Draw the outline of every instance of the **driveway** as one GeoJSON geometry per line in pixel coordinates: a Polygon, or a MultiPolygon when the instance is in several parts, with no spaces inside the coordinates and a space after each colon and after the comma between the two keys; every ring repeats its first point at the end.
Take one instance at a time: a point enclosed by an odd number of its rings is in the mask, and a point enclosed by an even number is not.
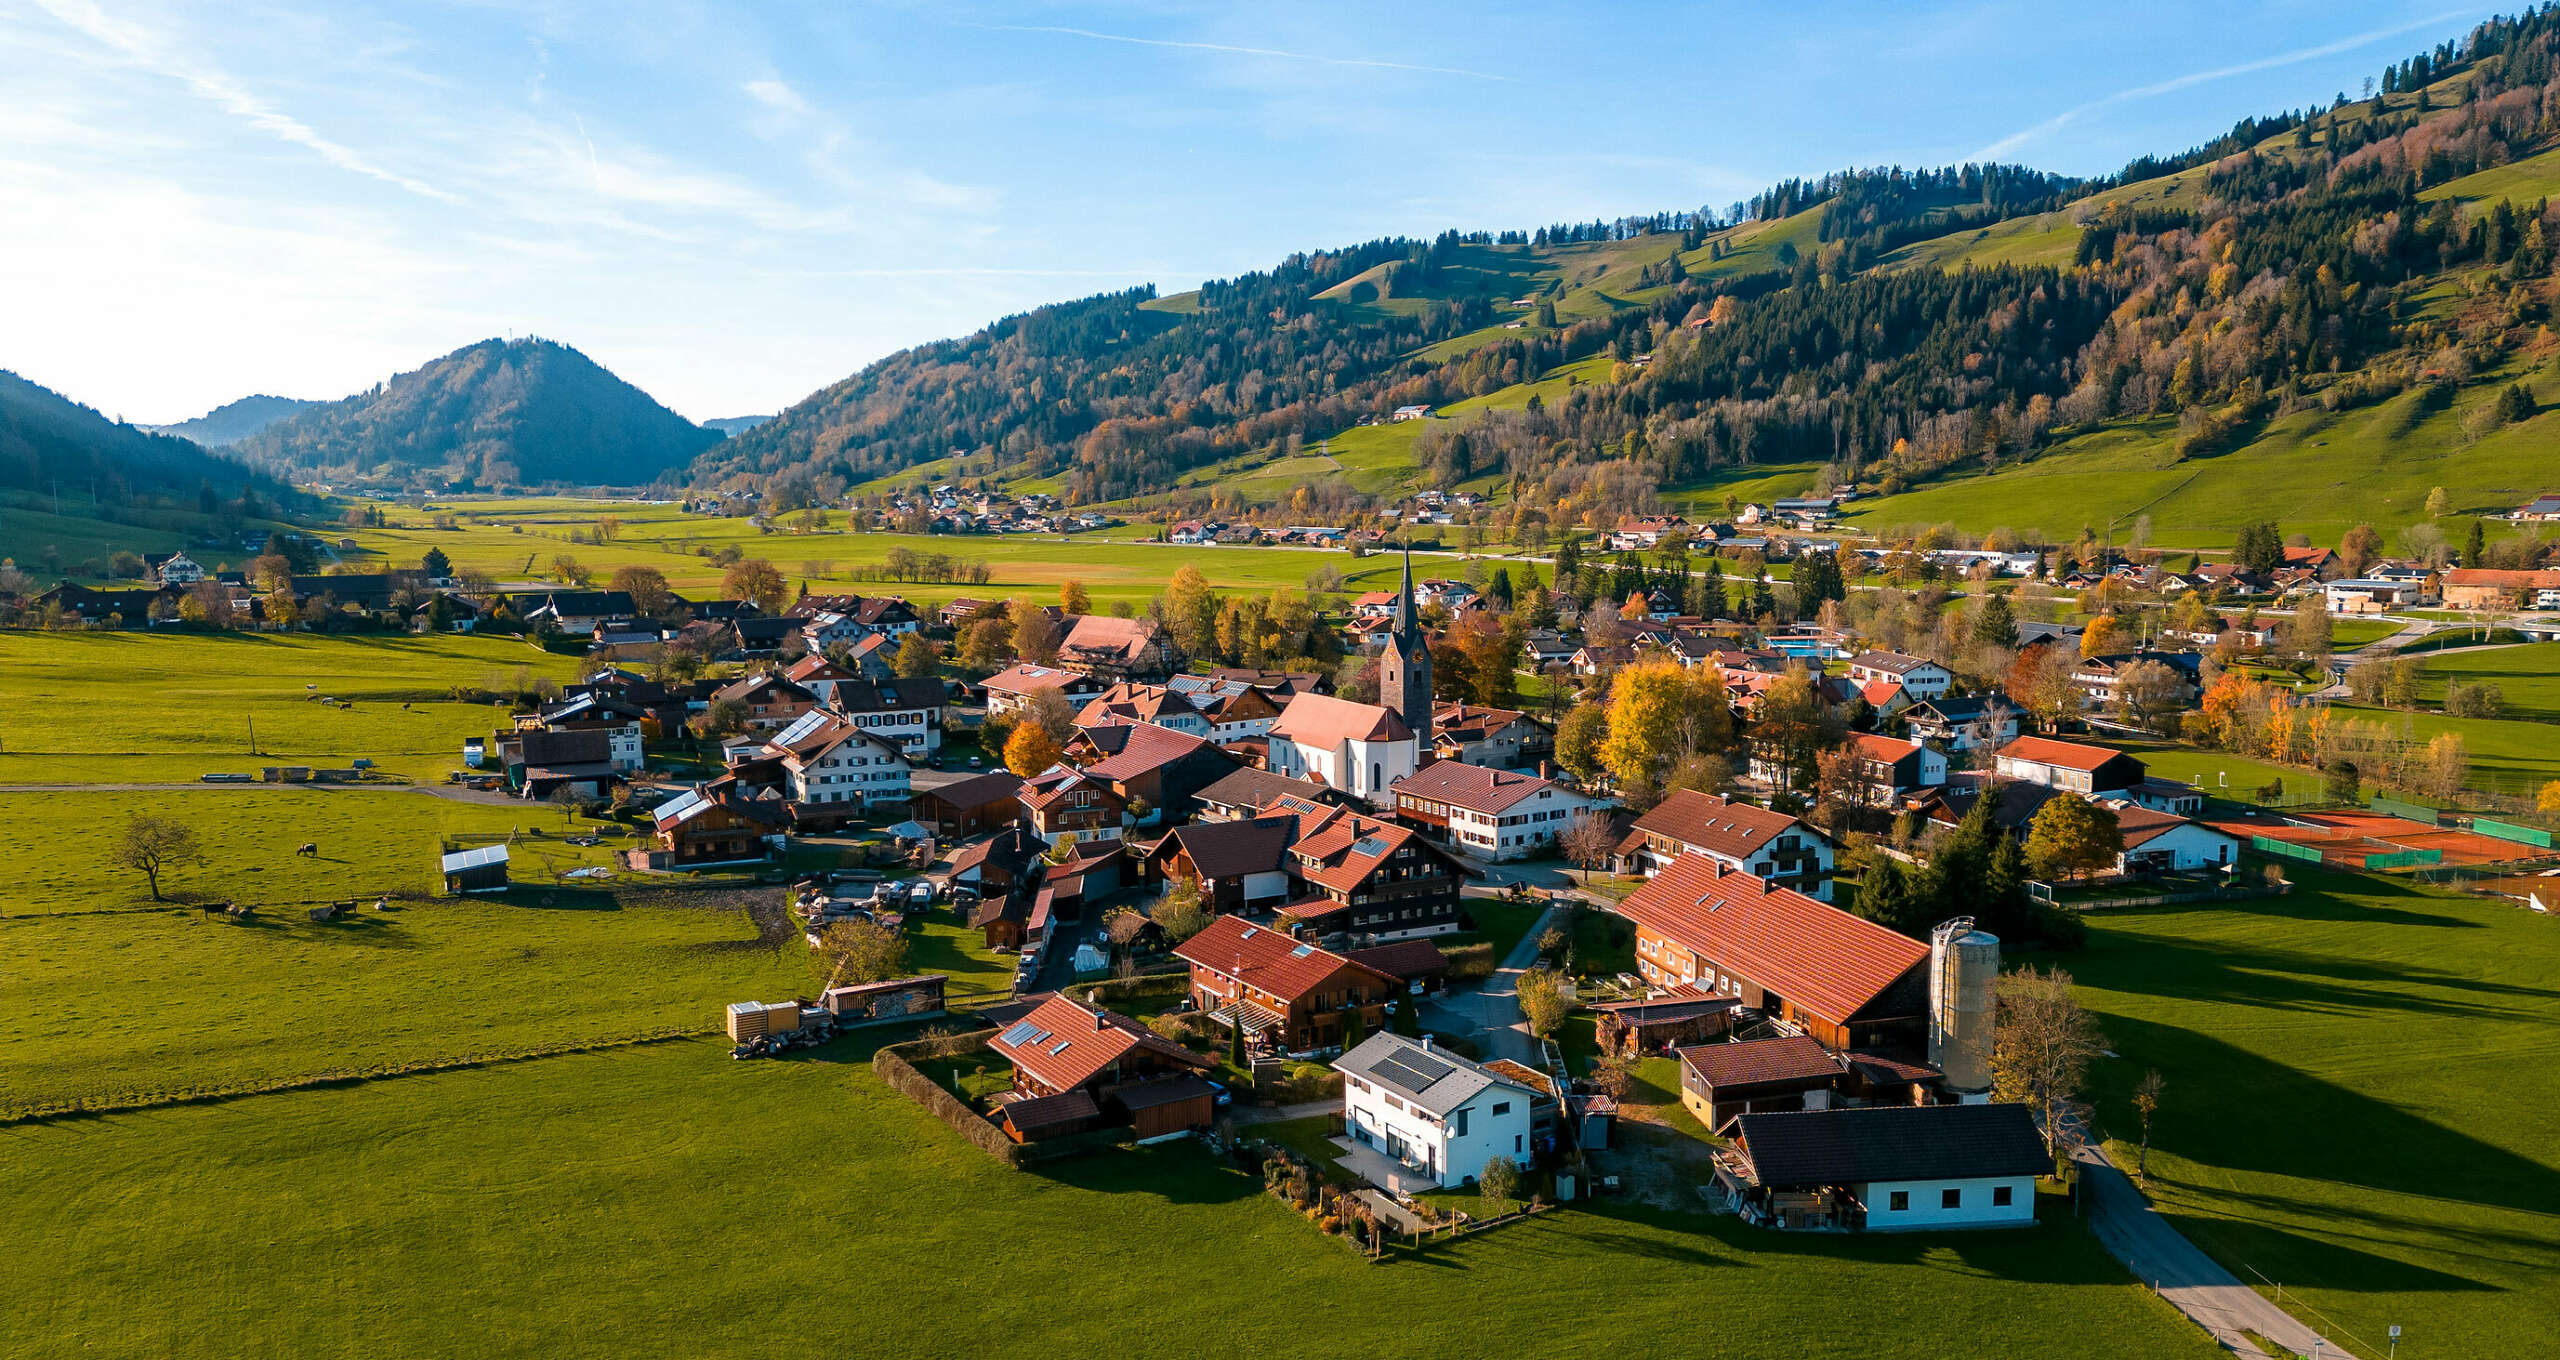
{"type": "Polygon", "coordinates": [[[1453,989],[1425,1002],[1421,1016],[1427,1027],[1472,1038],[1486,1059],[1505,1058],[1544,1071],[1542,1045],[1528,1032],[1517,996],[1518,979],[1537,961],[1537,941],[1547,929],[1560,923],[1562,907],[1551,905],[1523,936],[1493,974],[1474,988],[1453,989]]]}
{"type": "Polygon", "coordinates": [[[2265,1357],[2244,1333],[2256,1333],[2286,1348],[2289,1354],[2352,1357],[2344,1347],[2324,1337],[2245,1284],[2182,1235],[2151,1207],[2147,1200],[2098,1148],[2085,1144],[2073,1152],[2088,1194],[2091,1229],[2107,1249],[2141,1280],[2238,1356],[2265,1357]]]}

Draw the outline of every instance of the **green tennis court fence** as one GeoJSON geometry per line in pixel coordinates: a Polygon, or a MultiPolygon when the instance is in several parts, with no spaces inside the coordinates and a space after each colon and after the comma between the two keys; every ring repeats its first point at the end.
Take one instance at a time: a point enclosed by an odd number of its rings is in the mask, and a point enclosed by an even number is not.
{"type": "Polygon", "coordinates": [[[2385,797],[2377,796],[2370,800],[2369,808],[2374,812],[2431,825],[2441,825],[2441,812],[2436,809],[2385,797]]]}
{"type": "Polygon", "coordinates": [[[2321,863],[2323,859],[2322,853],[2315,847],[2299,845],[2263,835],[2254,835],[2251,842],[2254,848],[2264,853],[2314,864],[2321,863]]]}
{"type": "Polygon", "coordinates": [[[2543,829],[2507,823],[2485,818],[2473,817],[2469,829],[2480,835],[2551,849],[2555,843],[2552,833],[2543,829]]]}
{"type": "Polygon", "coordinates": [[[2390,869],[2425,865],[2430,866],[2442,863],[2442,851],[2433,849],[2424,849],[2366,855],[2361,865],[2368,870],[2390,869]]]}

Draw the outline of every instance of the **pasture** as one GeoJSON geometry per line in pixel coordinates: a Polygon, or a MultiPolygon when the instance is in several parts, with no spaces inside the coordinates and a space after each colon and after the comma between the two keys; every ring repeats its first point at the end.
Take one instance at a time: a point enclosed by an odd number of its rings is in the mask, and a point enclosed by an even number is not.
{"type": "Polygon", "coordinates": [[[2283,1283],[2287,1303],[2306,1303],[2358,1354],[2382,1355],[2389,1326],[2405,1327],[2404,1353],[2522,1360],[2543,1354],[2560,1319],[2560,1162],[2546,1134],[2560,1079],[2546,1057],[2560,1020],[2560,927],[2509,902],[2445,894],[2412,884],[2291,865],[2292,895],[2212,907],[2096,913],[2087,950],[2052,960],[2073,974],[2116,1054],[2094,1068],[2099,1123],[2128,1167],[2138,1132],[2129,1092],[2145,1069],[2160,1069],[2167,1083],[2149,1155],[2155,1199],[2180,1228],[2240,1273],[2283,1283]]]}
{"type": "Polygon", "coordinates": [[[0,784],[184,782],[208,772],[253,772],[265,765],[343,766],[362,756],[388,772],[425,780],[461,766],[461,741],[504,724],[506,709],[455,700],[456,687],[509,690],[535,679],[563,680],[576,675],[579,662],[512,639],[444,636],[101,632],[0,634],[0,784]],[[321,696],[353,701],[352,708],[323,705],[321,696]]]}
{"type": "Polygon", "coordinates": [[[2214,1353],[2201,1335],[2128,1279],[2056,1204],[2035,1231],[1852,1239],[1776,1236],[1724,1220],[1611,1205],[1556,1214],[1445,1247],[1421,1263],[1372,1266],[1188,1144],[1089,1157],[1019,1173],[1003,1169],[872,1077],[859,1039],[795,1060],[733,1063],[708,1039],[0,1131],[0,1335],[94,1356],[450,1355],[463,1328],[474,1356],[733,1355],[852,1349],[879,1356],[974,1353],[1026,1329],[1077,1352],[1146,1358],[1196,1355],[1204,1338],[1274,1357],[1407,1353],[1418,1337],[1474,1335],[1499,1299],[1503,1354],[1574,1347],[1605,1321],[1614,1350],[1633,1356],[1689,1356],[1709,1297],[1719,1337],[1784,1337],[1789,1355],[1828,1358],[2070,1354],[2099,1334],[2113,1357],[2201,1360],[2214,1353]],[[63,1270],[60,1253],[113,1252],[117,1269],[63,1270]],[[852,1295],[821,1283],[836,1262],[857,1263],[852,1295]]]}
{"type": "Polygon", "coordinates": [[[2560,643],[2535,644],[2441,651],[2427,657],[2421,668],[2421,702],[2440,707],[2451,684],[2496,684],[2502,694],[2506,717],[2547,723],[2560,722],[2560,643]]]}

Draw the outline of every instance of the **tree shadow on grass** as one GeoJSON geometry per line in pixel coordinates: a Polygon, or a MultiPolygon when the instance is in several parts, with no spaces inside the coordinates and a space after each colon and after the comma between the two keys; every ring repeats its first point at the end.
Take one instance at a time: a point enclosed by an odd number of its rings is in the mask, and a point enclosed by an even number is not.
{"type": "MultiPolygon", "coordinates": [[[[2170,1074],[2172,1093],[2186,1087],[2186,1098],[2164,1101],[2153,1143],[2201,1166],[2356,1187],[2513,1213],[2560,1216],[2560,1170],[2494,1146],[2362,1092],[2303,1072],[2190,1029],[2111,1014],[2101,1022],[2110,1044],[2128,1059],[2103,1065],[2101,1088],[2122,1088],[2146,1067],[2170,1074]]],[[[2471,1215],[2450,1210],[2434,1227],[2449,1237],[2462,1237],[2475,1230],[2471,1215]]],[[[2101,1109],[2127,1109],[2124,1090],[2101,1089],[2101,1109]]],[[[2228,1199],[2229,1192],[2218,1185],[2200,1189],[2206,1195],[2228,1199]]],[[[2341,1211],[2324,1206],[2308,1212],[2324,1217],[2341,1211]]]]}
{"type": "Polygon", "coordinates": [[[623,906],[617,894],[609,888],[516,885],[500,897],[491,900],[510,907],[558,911],[619,911],[623,906]]]}

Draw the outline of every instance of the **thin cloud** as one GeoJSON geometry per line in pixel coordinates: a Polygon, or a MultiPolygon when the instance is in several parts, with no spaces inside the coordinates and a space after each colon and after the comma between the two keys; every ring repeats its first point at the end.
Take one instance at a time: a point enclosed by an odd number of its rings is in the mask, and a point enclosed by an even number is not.
{"type": "Polygon", "coordinates": [[[2329,43],[2185,75],[2114,93],[2076,107],[1992,143],[1973,154],[1972,160],[1989,161],[1998,159],[2093,112],[2125,102],[2167,94],[2209,82],[2318,59],[2351,51],[2382,40],[2463,17],[2464,11],[2449,11],[2404,24],[2366,32],[2329,43]]]}
{"type": "Polygon", "coordinates": [[[441,203],[460,204],[462,197],[380,165],[279,109],[221,70],[180,58],[166,51],[156,35],[138,25],[116,22],[89,0],[35,0],[38,5],[57,20],[151,72],[180,82],[196,95],[271,136],[308,150],[341,169],[367,176],[441,203]]]}
{"type": "Polygon", "coordinates": [[[982,31],[1069,36],[1096,41],[1148,47],[1272,58],[1323,65],[1441,75],[1495,82],[1516,83],[1515,77],[1466,69],[1206,42],[1149,38],[1062,26],[962,24],[982,31]]]}

